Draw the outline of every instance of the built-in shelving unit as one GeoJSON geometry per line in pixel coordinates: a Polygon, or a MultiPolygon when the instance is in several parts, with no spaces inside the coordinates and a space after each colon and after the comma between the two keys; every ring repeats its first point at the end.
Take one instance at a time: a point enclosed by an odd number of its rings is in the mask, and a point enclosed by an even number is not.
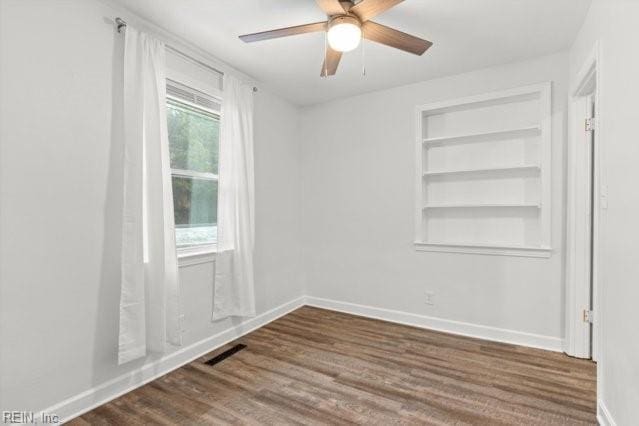
{"type": "Polygon", "coordinates": [[[550,256],[550,151],[551,131],[550,82],[467,98],[417,106],[417,154],[416,231],[415,246],[418,250],[522,256],[545,257],[550,256]]]}

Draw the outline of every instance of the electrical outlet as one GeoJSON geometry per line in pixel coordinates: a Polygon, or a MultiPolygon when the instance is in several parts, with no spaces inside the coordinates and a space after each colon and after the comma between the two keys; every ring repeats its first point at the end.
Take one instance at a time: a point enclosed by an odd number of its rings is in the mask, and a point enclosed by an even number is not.
{"type": "Polygon", "coordinates": [[[432,292],[426,292],[425,295],[425,304],[433,306],[435,304],[434,302],[434,298],[435,294],[432,292]]]}

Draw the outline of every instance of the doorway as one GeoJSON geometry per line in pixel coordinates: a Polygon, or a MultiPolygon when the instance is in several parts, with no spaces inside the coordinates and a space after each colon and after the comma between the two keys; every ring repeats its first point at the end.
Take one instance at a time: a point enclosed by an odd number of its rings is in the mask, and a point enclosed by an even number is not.
{"type": "Polygon", "coordinates": [[[599,141],[597,125],[598,111],[598,53],[596,49],[577,76],[576,83],[570,101],[570,133],[568,149],[567,188],[566,281],[566,328],[564,350],[567,354],[576,357],[597,360],[598,330],[598,317],[597,312],[598,300],[598,250],[599,208],[604,207],[598,175],[599,164],[598,149],[599,141]]]}

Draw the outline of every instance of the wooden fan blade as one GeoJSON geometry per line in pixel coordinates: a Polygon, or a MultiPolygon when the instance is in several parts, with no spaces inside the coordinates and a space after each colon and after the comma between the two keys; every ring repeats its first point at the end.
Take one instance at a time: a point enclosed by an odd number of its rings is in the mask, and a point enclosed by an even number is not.
{"type": "Polygon", "coordinates": [[[335,74],[342,55],[342,52],[337,51],[327,46],[326,58],[322,66],[321,73],[320,75],[323,77],[330,76],[335,74]]]}
{"type": "Polygon", "coordinates": [[[363,22],[373,18],[378,15],[385,11],[402,2],[404,0],[363,0],[352,7],[349,11],[353,13],[363,22]]]}
{"type": "Polygon", "coordinates": [[[411,53],[418,55],[422,55],[427,49],[431,47],[433,43],[431,42],[371,21],[367,21],[362,26],[363,37],[369,40],[405,51],[411,53]]]}
{"type": "Polygon", "coordinates": [[[345,10],[344,9],[338,0],[316,0],[317,5],[329,16],[344,14],[345,10]]]}
{"type": "Polygon", "coordinates": [[[240,39],[245,42],[253,42],[276,38],[284,37],[306,33],[325,31],[328,23],[325,20],[324,22],[320,22],[296,26],[283,28],[239,36],[240,39]]]}

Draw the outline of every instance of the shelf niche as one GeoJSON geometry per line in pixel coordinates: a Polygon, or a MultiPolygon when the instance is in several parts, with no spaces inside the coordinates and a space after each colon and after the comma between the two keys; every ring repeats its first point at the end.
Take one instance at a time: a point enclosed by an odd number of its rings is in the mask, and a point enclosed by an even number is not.
{"type": "Polygon", "coordinates": [[[417,107],[417,150],[416,227],[415,246],[418,250],[542,257],[550,254],[550,195],[551,83],[544,83],[504,91],[425,105],[417,107]]]}

